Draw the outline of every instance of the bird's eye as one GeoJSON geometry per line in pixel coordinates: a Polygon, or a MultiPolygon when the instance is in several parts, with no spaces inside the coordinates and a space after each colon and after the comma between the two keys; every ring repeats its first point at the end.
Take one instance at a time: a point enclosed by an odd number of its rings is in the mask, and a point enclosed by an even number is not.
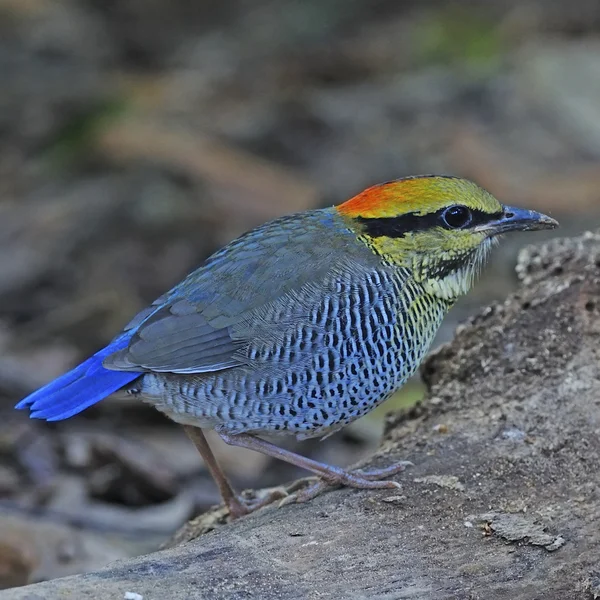
{"type": "Polygon", "coordinates": [[[466,227],[471,223],[472,217],[471,211],[467,207],[460,205],[455,205],[446,209],[442,214],[443,223],[448,227],[454,229],[458,229],[466,227]]]}

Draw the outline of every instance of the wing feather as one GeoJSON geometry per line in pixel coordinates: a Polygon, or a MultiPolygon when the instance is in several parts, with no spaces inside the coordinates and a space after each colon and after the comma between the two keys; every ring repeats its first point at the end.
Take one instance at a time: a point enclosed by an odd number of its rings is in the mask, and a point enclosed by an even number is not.
{"type": "MultiPolygon", "coordinates": [[[[168,303],[157,310],[141,325],[133,336],[128,347],[110,356],[105,362],[104,367],[120,370],[137,370],[141,368],[147,371],[181,373],[202,373],[233,367],[240,363],[233,358],[238,346],[233,340],[228,328],[213,328],[202,314],[198,312],[191,313],[187,311],[182,314],[172,314],[173,305],[168,303]]],[[[182,303],[180,299],[177,304],[180,308],[182,303]]]]}
{"type": "MultiPolygon", "coordinates": [[[[113,370],[182,373],[207,373],[249,364],[243,348],[264,332],[264,315],[269,306],[281,306],[291,302],[298,292],[325,280],[339,266],[341,257],[356,265],[376,258],[363,244],[357,244],[354,234],[340,225],[334,210],[324,209],[284,218],[269,223],[239,238],[209,258],[205,264],[135,317],[125,330],[132,332],[129,345],[106,358],[103,366],[113,370]]],[[[274,323],[269,319],[269,332],[276,336],[278,329],[286,328],[286,323],[274,323]]],[[[305,308],[296,302],[299,313],[306,314],[305,308]]],[[[277,311],[281,315],[287,311],[277,311]]]]}

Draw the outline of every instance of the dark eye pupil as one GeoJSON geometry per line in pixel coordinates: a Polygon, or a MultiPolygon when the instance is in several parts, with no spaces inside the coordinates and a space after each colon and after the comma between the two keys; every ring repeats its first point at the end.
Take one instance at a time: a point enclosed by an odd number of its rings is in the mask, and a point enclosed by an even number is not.
{"type": "Polygon", "coordinates": [[[455,228],[462,228],[469,224],[471,220],[471,211],[465,206],[456,205],[445,210],[443,214],[443,220],[448,227],[455,228]]]}

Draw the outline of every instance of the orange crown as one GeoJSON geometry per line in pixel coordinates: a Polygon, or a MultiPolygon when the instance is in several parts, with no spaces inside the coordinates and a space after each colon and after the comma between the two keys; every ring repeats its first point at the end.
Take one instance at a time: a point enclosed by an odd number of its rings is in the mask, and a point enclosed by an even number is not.
{"type": "Polygon", "coordinates": [[[426,175],[400,179],[375,185],[365,190],[337,207],[338,211],[345,216],[352,218],[360,217],[369,218],[379,218],[392,217],[411,212],[429,212],[436,210],[456,194],[457,186],[462,180],[452,177],[426,175]]]}

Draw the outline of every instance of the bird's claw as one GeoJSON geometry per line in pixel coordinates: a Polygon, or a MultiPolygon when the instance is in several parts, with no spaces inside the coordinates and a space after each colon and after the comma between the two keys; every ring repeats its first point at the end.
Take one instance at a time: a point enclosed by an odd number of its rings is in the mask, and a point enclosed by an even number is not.
{"type": "Polygon", "coordinates": [[[292,483],[285,488],[288,493],[286,497],[281,500],[278,504],[278,509],[289,504],[304,502],[311,498],[315,497],[323,490],[331,486],[319,477],[313,476],[300,479],[292,483]],[[316,488],[321,488],[314,494],[310,491],[316,488]]]}
{"type": "Polygon", "coordinates": [[[238,495],[230,502],[228,507],[231,518],[235,519],[249,514],[274,503],[289,496],[285,487],[278,487],[263,489],[258,492],[247,490],[238,495]]]}
{"type": "Polygon", "coordinates": [[[414,463],[407,461],[399,461],[389,467],[366,471],[358,470],[354,472],[360,475],[364,479],[372,481],[384,479],[395,475],[405,470],[410,467],[414,466],[414,463]]]}
{"type": "Polygon", "coordinates": [[[401,483],[384,479],[397,474],[414,464],[408,461],[402,461],[386,468],[364,471],[359,470],[348,472],[342,475],[332,474],[328,477],[311,477],[298,480],[286,488],[289,494],[278,503],[279,508],[289,504],[306,502],[313,499],[325,491],[344,486],[362,489],[402,489],[401,483]]]}

